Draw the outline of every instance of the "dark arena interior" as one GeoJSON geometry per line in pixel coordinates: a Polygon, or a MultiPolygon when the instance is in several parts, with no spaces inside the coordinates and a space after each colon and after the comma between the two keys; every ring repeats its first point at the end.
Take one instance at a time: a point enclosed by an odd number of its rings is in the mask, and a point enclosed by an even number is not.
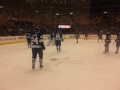
{"type": "Polygon", "coordinates": [[[0,90],[120,90],[120,55],[119,51],[120,43],[120,0],[0,0],[0,90]]]}
{"type": "Polygon", "coordinates": [[[71,27],[69,30],[69,32],[65,32],[65,31],[62,33],[69,34],[75,33],[75,31],[80,31],[78,32],[82,33],[86,31],[92,34],[95,34],[102,30],[104,34],[105,33],[108,31],[109,31],[113,34],[117,34],[116,33],[119,29],[119,22],[120,24],[119,16],[120,4],[119,0],[9,0],[11,1],[5,0],[0,0],[0,36],[8,36],[13,35],[11,36],[20,35],[24,35],[25,31],[29,30],[33,25],[38,26],[44,34],[48,34],[56,29],[57,25],[61,24],[64,25],[64,24],[71,25],[71,27]]]}

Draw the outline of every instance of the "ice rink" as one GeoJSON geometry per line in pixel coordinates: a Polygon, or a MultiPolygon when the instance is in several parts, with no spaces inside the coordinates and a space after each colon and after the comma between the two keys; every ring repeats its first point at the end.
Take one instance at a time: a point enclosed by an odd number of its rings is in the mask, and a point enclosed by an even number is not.
{"type": "MultiPolygon", "coordinates": [[[[38,57],[37,59],[36,66],[35,70],[32,70],[31,62],[32,56],[31,49],[27,48],[27,44],[26,43],[22,43],[5,45],[0,46],[0,90],[120,90],[120,53],[116,54],[115,53],[116,47],[117,46],[113,45],[114,40],[110,44],[110,50],[108,54],[103,54],[104,48],[104,43],[100,42],[97,42],[97,40],[79,40],[79,44],[75,44],[76,40],[74,39],[68,40],[68,39],[63,42],[62,43],[62,51],[59,53],[57,53],[56,48],[55,46],[46,46],[46,50],[44,52],[44,63],[43,61],[44,68],[40,69],[39,66],[38,57]]],[[[45,41],[45,45],[47,45],[47,41],[45,41]]]]}

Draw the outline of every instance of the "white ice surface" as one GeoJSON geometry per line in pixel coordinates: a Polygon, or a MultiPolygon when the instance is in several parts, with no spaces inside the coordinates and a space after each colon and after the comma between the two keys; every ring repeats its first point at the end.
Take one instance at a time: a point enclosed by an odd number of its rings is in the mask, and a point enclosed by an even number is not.
{"type": "MultiPolygon", "coordinates": [[[[40,70],[39,65],[38,58],[37,58],[35,70],[32,70],[31,62],[32,56],[30,47],[28,50],[26,43],[15,44],[7,45],[0,46],[0,90],[120,90],[120,52],[119,54],[115,54],[115,45],[113,45],[113,40],[110,46],[110,52],[107,54],[103,54],[104,48],[104,43],[100,42],[99,43],[95,40],[89,40],[87,41],[83,40],[79,40],[78,44],[74,43],[77,41],[73,40],[65,40],[62,44],[62,51],[59,53],[57,53],[56,48],[55,46],[46,46],[46,50],[44,52],[44,64],[43,62],[44,68],[40,70]]],[[[45,41],[46,45],[47,41],[45,41]]]]}

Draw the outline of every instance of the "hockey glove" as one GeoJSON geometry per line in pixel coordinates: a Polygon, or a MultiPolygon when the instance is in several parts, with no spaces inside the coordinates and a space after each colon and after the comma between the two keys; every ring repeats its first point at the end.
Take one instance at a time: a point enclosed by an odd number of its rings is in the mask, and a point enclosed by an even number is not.
{"type": "Polygon", "coordinates": [[[44,50],[47,48],[43,47],[41,48],[44,50]]]}
{"type": "Polygon", "coordinates": [[[46,49],[43,43],[41,46],[44,51],[46,49]]]}

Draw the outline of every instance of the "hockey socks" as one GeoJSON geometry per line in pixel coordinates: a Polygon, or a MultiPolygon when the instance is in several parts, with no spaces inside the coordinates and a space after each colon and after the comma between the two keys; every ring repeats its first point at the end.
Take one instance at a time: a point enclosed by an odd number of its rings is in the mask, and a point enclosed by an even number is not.
{"type": "Polygon", "coordinates": [[[43,59],[39,59],[40,67],[41,69],[43,67],[42,62],[43,64],[43,59]]]}
{"type": "Polygon", "coordinates": [[[61,47],[59,45],[59,53],[61,51],[61,47]]]}
{"type": "Polygon", "coordinates": [[[33,59],[32,60],[32,69],[36,68],[35,67],[35,61],[37,60],[33,59]]]}
{"type": "Polygon", "coordinates": [[[32,61],[32,69],[35,69],[35,65],[36,59],[33,58],[32,61]]]}
{"type": "Polygon", "coordinates": [[[109,51],[109,47],[107,46],[105,46],[105,52],[102,53],[108,53],[109,51]]]}
{"type": "Polygon", "coordinates": [[[60,52],[61,51],[61,47],[59,46],[55,47],[57,48],[57,52],[60,52]]]}
{"type": "Polygon", "coordinates": [[[58,46],[56,47],[57,49],[57,53],[59,51],[58,46]]]}

